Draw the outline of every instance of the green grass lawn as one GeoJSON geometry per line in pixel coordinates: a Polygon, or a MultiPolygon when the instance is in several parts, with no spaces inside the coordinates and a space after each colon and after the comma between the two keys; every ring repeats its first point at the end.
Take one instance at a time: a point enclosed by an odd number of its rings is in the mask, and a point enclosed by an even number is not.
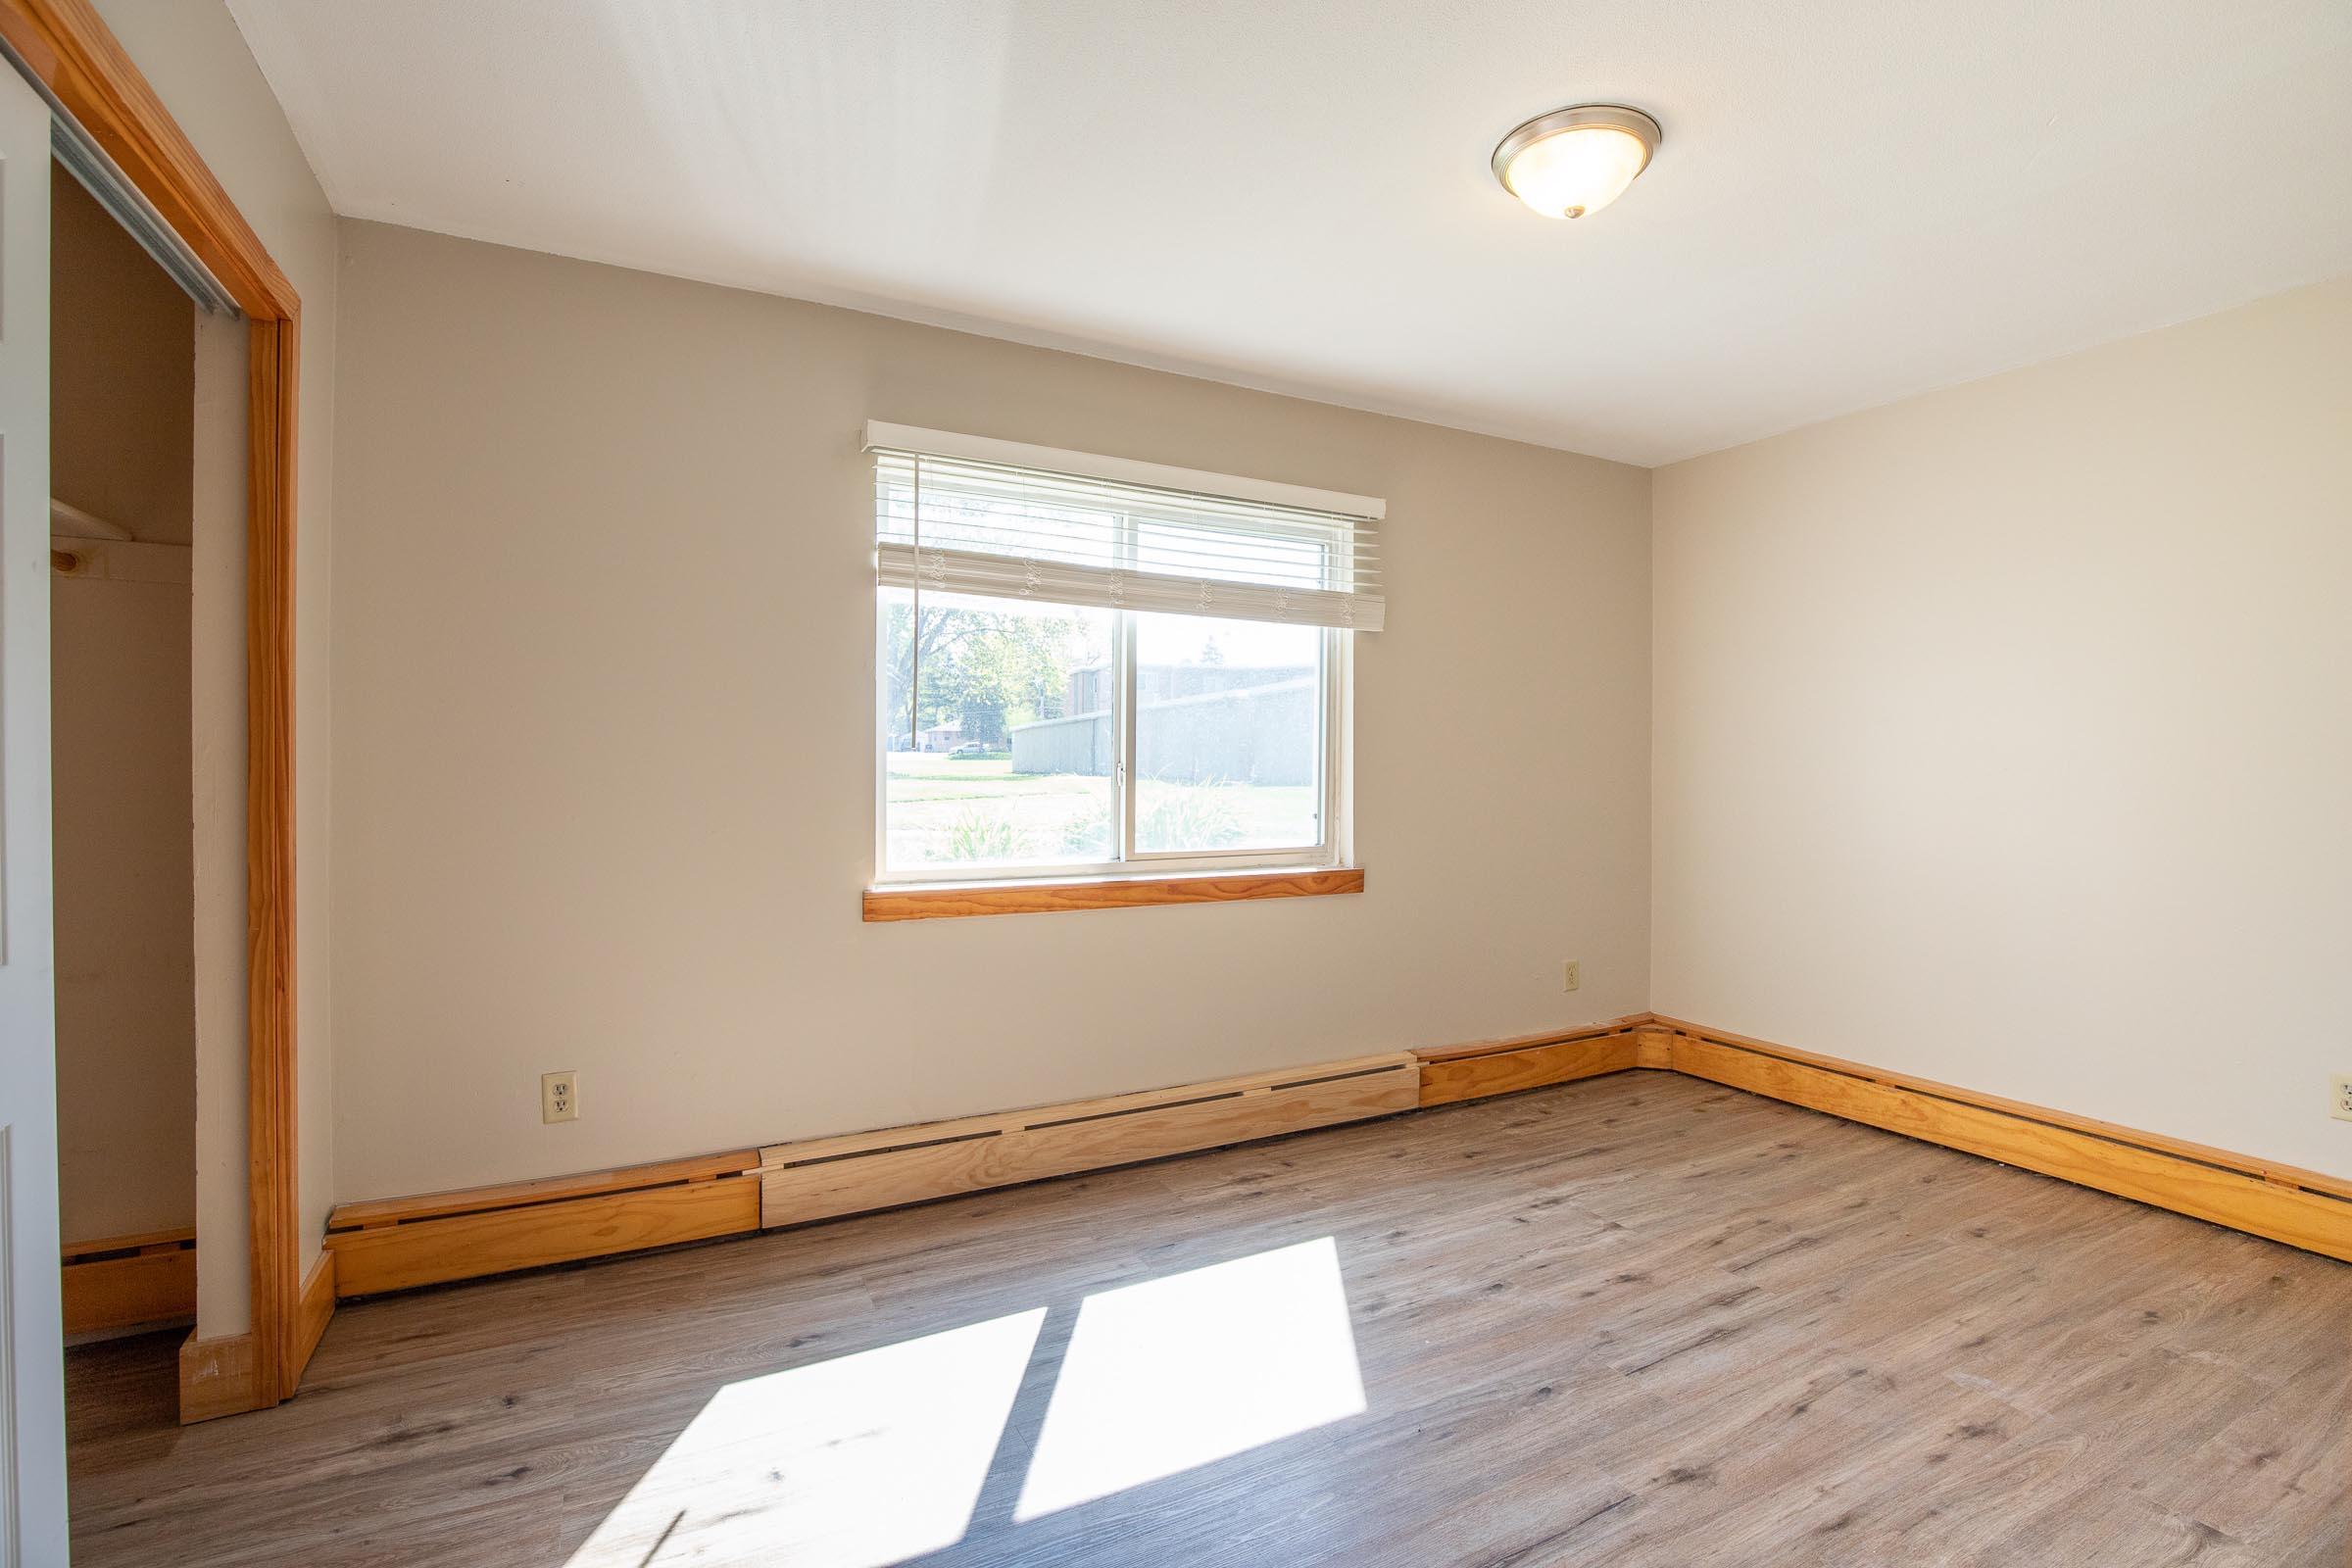
{"type": "Polygon", "coordinates": [[[1013,774],[1009,759],[955,759],[944,756],[892,754],[890,758],[890,799],[896,802],[981,800],[1072,792],[1089,783],[1107,788],[1107,779],[1089,780],[1079,775],[1013,774]]]}
{"type": "MultiPolygon", "coordinates": [[[[889,760],[889,833],[892,866],[901,869],[918,865],[1059,863],[1110,859],[1111,779],[1078,774],[1015,774],[1008,760],[959,759],[934,754],[892,754],[889,760]]],[[[1316,793],[1310,786],[1180,785],[1143,779],[1138,788],[1140,817],[1180,838],[1182,848],[1297,847],[1314,840],[1316,793]]]]}

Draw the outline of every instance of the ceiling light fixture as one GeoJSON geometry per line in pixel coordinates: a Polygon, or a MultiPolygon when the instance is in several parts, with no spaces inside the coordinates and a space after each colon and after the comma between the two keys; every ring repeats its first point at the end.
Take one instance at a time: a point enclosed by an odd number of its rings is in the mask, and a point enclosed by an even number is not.
{"type": "Polygon", "coordinates": [[[1621,196],[1645,168],[1661,139],[1659,124],[1647,114],[1623,106],[1588,105],[1553,111],[1523,123],[1503,138],[1493,153],[1492,168],[1500,184],[1533,211],[1546,218],[1575,219],[1602,209],[1621,196]]]}

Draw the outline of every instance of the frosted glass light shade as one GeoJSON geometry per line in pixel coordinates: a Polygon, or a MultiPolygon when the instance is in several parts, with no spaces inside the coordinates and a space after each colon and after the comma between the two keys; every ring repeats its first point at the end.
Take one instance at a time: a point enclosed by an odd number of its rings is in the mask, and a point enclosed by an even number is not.
{"type": "Polygon", "coordinates": [[[1533,211],[1547,218],[1574,219],[1599,211],[1621,196],[1646,166],[1660,138],[1656,122],[1639,111],[1611,106],[1585,106],[1545,115],[1517,128],[1497,146],[1492,168],[1502,185],[1533,211]]]}

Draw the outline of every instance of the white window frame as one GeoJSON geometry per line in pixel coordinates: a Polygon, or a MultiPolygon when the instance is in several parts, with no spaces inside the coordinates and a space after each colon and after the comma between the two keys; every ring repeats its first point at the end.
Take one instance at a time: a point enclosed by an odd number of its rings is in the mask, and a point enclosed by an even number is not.
{"type": "Polygon", "coordinates": [[[1111,612],[1116,694],[1113,729],[1117,745],[1111,786],[1114,837],[1122,856],[1109,860],[925,865],[896,869],[889,864],[889,740],[894,716],[885,712],[880,695],[889,655],[882,589],[873,593],[875,664],[869,684],[874,715],[874,887],[978,883],[1012,886],[1093,879],[1141,878],[1199,873],[1329,869],[1351,864],[1350,702],[1354,633],[1335,628],[1322,629],[1318,822],[1320,843],[1296,849],[1246,848],[1192,852],[1138,852],[1134,847],[1137,791],[1136,612],[1111,612]]]}

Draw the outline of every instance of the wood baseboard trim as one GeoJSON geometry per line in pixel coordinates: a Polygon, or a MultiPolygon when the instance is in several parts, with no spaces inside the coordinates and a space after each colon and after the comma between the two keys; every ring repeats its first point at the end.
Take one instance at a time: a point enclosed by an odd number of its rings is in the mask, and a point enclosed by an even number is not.
{"type": "Polygon", "coordinates": [[[1588,1027],[1419,1052],[1414,1054],[1420,1065],[1419,1105],[1431,1106],[1552,1085],[1650,1064],[1643,1059],[1647,1015],[1634,1015],[1588,1027]]]}
{"type": "Polygon", "coordinates": [[[2034,1171],[2342,1260],[2352,1261],[2352,1183],[2085,1118],[1698,1028],[1679,1021],[1659,1020],[1671,1030],[1672,1067],[1678,1072],[2034,1171]]]}
{"type": "Polygon", "coordinates": [[[761,1150],[760,1224],[769,1229],[1191,1152],[1413,1109],[1419,1103],[1419,1066],[1411,1054],[1397,1053],[997,1114],[772,1146],[761,1150]]]}
{"type": "Polygon", "coordinates": [[[192,1320],[196,1306],[196,1242],[194,1229],[183,1229],[73,1243],[62,1249],[63,1327],[68,1336],[192,1320]]]}
{"type": "Polygon", "coordinates": [[[1650,1026],[1671,1036],[1700,1039],[1965,1104],[1969,1104],[2249,1175],[2277,1184],[2328,1195],[2352,1201],[2352,1179],[2334,1177],[2275,1161],[1954,1086],[1847,1059],[1800,1050],[1662,1015],[1651,1015],[1650,1026]]]}
{"type": "Polygon", "coordinates": [[[178,1357],[179,1420],[184,1426],[275,1404],[275,1396],[265,1396],[257,1383],[256,1340],[252,1333],[203,1341],[192,1332],[183,1344],[178,1357]]]}
{"type": "Polygon", "coordinates": [[[294,1323],[294,1339],[288,1360],[288,1378],[296,1391],[336,1307],[336,1264],[334,1251],[322,1250],[302,1283],[294,1323]]]}
{"type": "MultiPolygon", "coordinates": [[[[1336,1062],[1147,1092],[487,1188],[340,1205],[329,1219],[326,1298],[340,1299],[828,1219],[1629,1070],[1671,1070],[1997,1160],[2352,1262],[2352,1182],[1642,1013],[1576,1029],[1336,1062]]],[[[306,1361],[326,1317],[312,1315],[318,1269],[303,1290],[306,1361]]]]}
{"type": "Polygon", "coordinates": [[[1721,1031],[1656,1014],[1636,1014],[1585,1029],[1421,1053],[1424,1106],[1510,1093],[1636,1067],[1671,1070],[1986,1157],[2352,1262],[2352,1181],[1721,1031]]]}

